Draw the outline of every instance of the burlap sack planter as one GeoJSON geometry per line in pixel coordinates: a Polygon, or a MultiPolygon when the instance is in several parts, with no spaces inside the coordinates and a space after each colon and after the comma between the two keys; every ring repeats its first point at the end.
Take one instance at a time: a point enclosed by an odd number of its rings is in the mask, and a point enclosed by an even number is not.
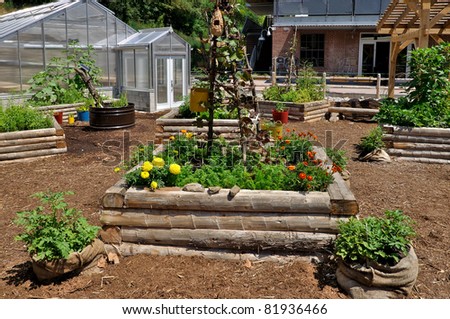
{"type": "Polygon", "coordinates": [[[33,255],[32,258],[32,268],[38,279],[41,281],[54,279],[63,275],[74,272],[80,272],[94,266],[97,259],[101,256],[106,254],[104,244],[101,240],[95,239],[91,244],[86,247],[80,252],[73,252],[65,259],[61,259],[49,261],[37,261],[33,255]]]}
{"type": "Polygon", "coordinates": [[[339,260],[336,275],[338,284],[348,293],[355,299],[379,299],[404,298],[408,296],[411,291],[414,284],[415,284],[418,273],[418,260],[413,248],[411,247],[407,256],[401,259],[396,265],[392,266],[381,265],[375,262],[370,262],[366,265],[354,264],[349,264],[339,260]]]}

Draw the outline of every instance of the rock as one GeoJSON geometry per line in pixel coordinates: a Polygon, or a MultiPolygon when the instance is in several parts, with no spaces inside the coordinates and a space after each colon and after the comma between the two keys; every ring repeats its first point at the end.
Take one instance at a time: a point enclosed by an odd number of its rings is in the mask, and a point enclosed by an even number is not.
{"type": "Polygon", "coordinates": [[[182,189],[183,191],[192,192],[204,192],[205,190],[205,189],[201,184],[197,183],[189,183],[191,184],[186,184],[182,189]]]}
{"type": "Polygon", "coordinates": [[[208,193],[211,195],[219,193],[219,192],[221,189],[221,187],[219,186],[214,186],[216,187],[211,187],[208,189],[208,193]]]}
{"type": "Polygon", "coordinates": [[[232,187],[229,192],[228,197],[230,199],[234,198],[240,190],[240,187],[236,185],[232,187]]]}

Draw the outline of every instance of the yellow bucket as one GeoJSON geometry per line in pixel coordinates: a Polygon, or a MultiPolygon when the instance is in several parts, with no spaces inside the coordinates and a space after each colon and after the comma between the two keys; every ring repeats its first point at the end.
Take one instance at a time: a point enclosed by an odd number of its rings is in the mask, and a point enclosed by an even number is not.
{"type": "Polygon", "coordinates": [[[209,90],[205,88],[193,88],[191,89],[190,100],[190,110],[193,112],[204,112],[207,110],[206,103],[208,102],[209,90]]]}
{"type": "Polygon", "coordinates": [[[68,118],[68,124],[74,124],[75,120],[74,116],[73,115],[69,115],[68,118]]]}

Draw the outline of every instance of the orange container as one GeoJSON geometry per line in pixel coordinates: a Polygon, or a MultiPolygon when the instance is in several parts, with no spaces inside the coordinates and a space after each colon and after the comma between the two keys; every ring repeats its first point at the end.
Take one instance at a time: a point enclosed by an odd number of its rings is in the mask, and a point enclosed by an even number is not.
{"type": "Polygon", "coordinates": [[[209,90],[205,88],[193,88],[191,89],[190,100],[190,110],[193,112],[204,112],[207,110],[206,103],[208,102],[209,90]]]}

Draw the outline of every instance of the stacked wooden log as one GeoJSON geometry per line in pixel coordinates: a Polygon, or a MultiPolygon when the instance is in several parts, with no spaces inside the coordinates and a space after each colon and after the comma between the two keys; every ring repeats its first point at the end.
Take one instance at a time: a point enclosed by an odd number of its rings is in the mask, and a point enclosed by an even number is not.
{"type": "Polygon", "coordinates": [[[412,161],[428,163],[435,163],[450,164],[450,128],[417,128],[387,125],[383,125],[383,139],[386,146],[386,150],[388,154],[395,157],[399,160],[412,161]]]}
{"type": "Polygon", "coordinates": [[[329,114],[327,114],[327,118],[333,121],[339,119],[346,119],[354,121],[374,121],[373,116],[377,114],[379,111],[380,104],[378,100],[372,99],[361,100],[357,99],[351,99],[347,101],[337,101],[333,102],[333,105],[329,107],[329,114]]]}
{"type": "Polygon", "coordinates": [[[329,102],[326,100],[317,101],[304,103],[279,102],[269,101],[258,101],[258,111],[263,117],[268,118],[272,118],[272,111],[278,103],[283,103],[289,111],[289,119],[307,122],[312,122],[317,121],[323,119],[328,111],[329,106],[329,102]]]}
{"type": "Polygon", "coordinates": [[[73,104],[62,104],[46,106],[36,107],[36,109],[37,109],[44,112],[53,112],[51,113],[59,112],[63,112],[63,122],[67,122],[69,114],[75,116],[77,112],[76,113],[76,108],[80,106],[84,105],[84,103],[75,103],[73,104]]]}
{"type": "MultiPolygon", "coordinates": [[[[174,109],[156,120],[156,125],[157,125],[155,137],[158,144],[168,140],[172,136],[180,134],[181,130],[186,130],[189,132],[196,133],[196,138],[201,139],[201,132],[206,137],[208,130],[208,124],[206,120],[197,121],[196,119],[191,119],[175,118],[179,113],[179,109],[174,109]]],[[[238,120],[230,119],[214,119],[214,135],[223,137],[227,140],[239,140],[239,125],[238,120]]]]}
{"type": "Polygon", "coordinates": [[[190,250],[222,252],[280,252],[312,254],[326,250],[337,235],[339,222],[357,214],[359,209],[355,198],[339,173],[334,173],[335,182],[324,192],[307,192],[248,190],[242,189],[232,197],[230,188],[212,192],[207,190],[196,192],[184,191],[178,188],[165,188],[154,191],[135,187],[127,188],[123,179],[106,191],[101,201],[102,208],[100,221],[103,225],[102,238],[107,244],[114,245],[122,255],[141,253],[162,254],[188,254],[190,250]]]}
{"type": "Polygon", "coordinates": [[[30,158],[34,158],[64,153],[67,152],[67,148],[66,144],[64,131],[54,118],[53,121],[54,127],[52,128],[13,132],[0,133],[0,162],[18,161],[30,158]]]}

